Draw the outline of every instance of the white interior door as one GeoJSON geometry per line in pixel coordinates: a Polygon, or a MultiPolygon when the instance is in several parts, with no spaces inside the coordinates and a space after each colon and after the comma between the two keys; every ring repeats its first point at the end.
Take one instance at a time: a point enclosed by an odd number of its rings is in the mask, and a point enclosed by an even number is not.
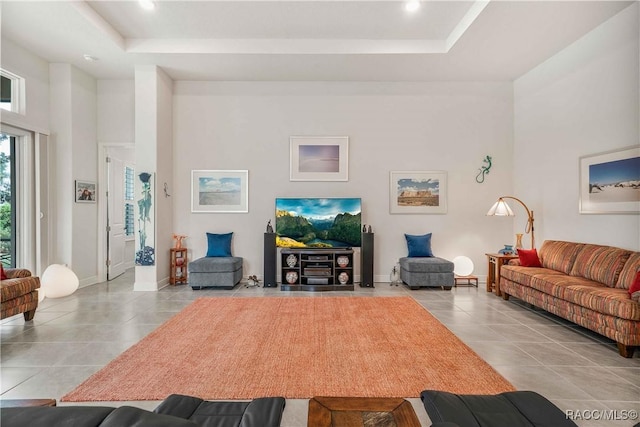
{"type": "Polygon", "coordinates": [[[125,253],[124,208],[124,161],[118,157],[115,150],[107,150],[108,161],[107,164],[108,190],[107,201],[107,245],[108,250],[107,271],[107,280],[111,280],[125,272],[125,253]]]}

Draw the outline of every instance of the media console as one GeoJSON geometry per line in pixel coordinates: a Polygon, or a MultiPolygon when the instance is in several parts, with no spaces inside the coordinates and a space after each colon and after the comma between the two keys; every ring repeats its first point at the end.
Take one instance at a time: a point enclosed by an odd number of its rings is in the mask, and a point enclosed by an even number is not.
{"type": "Polygon", "coordinates": [[[281,250],[281,265],[282,291],[296,291],[300,290],[315,291],[354,290],[353,250],[349,248],[311,249],[307,248],[297,249],[287,249],[281,250]]]}

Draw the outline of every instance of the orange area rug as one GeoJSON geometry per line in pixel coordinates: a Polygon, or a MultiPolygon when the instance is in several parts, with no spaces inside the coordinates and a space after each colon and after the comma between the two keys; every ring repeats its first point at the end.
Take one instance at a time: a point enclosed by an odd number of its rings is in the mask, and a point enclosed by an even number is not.
{"type": "Polygon", "coordinates": [[[513,390],[515,388],[413,299],[408,297],[321,297],[199,298],[61,399],[68,402],[92,401],[162,400],[173,392],[208,399],[249,399],[260,396],[282,396],[288,398],[310,398],[315,396],[390,397],[417,397],[423,389],[437,389],[455,393],[490,394],[513,390]]]}

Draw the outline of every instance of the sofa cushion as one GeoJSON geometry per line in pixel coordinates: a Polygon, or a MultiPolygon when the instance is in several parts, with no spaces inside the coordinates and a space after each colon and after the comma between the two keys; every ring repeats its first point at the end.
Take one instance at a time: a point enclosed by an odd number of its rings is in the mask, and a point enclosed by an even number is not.
{"type": "Polygon", "coordinates": [[[0,262],[0,280],[6,280],[8,278],[5,273],[3,265],[0,262]]]}
{"type": "Polygon", "coordinates": [[[637,273],[640,269],[640,252],[632,252],[622,269],[615,287],[623,289],[629,289],[634,280],[637,273]]]}
{"type": "MultiPolygon", "coordinates": [[[[66,426],[81,427],[141,427],[145,426],[162,427],[198,427],[205,424],[199,424],[189,420],[169,415],[159,414],[129,406],[123,406],[118,408],[94,406],[57,406],[53,407],[23,407],[5,408],[1,409],[2,427],[21,427],[25,426],[36,427],[66,426]]],[[[221,424],[208,424],[217,426],[221,424]]]]}
{"type": "Polygon", "coordinates": [[[25,426],[36,427],[45,427],[71,425],[79,427],[94,427],[99,426],[102,422],[114,409],[113,407],[83,406],[57,406],[55,407],[18,407],[2,408],[0,411],[3,427],[21,427],[25,426]]]}
{"type": "Polygon", "coordinates": [[[628,291],[623,289],[613,289],[592,280],[575,276],[569,276],[555,271],[542,268],[530,268],[518,266],[503,266],[501,270],[501,276],[505,279],[569,302],[580,305],[598,312],[631,320],[640,320],[640,306],[629,298],[628,291]]]}
{"type": "Polygon", "coordinates": [[[550,426],[559,427],[576,427],[575,423],[568,418],[564,412],[543,396],[531,391],[518,391],[501,393],[496,395],[462,395],[436,390],[425,390],[420,394],[425,410],[434,426],[445,426],[447,422],[462,427],[485,427],[498,426],[521,427],[546,427],[550,426]]]}
{"type": "Polygon", "coordinates": [[[578,276],[593,280],[604,284],[610,287],[614,287],[618,279],[619,275],[630,255],[631,251],[613,247],[589,244],[585,244],[578,253],[574,263],[570,274],[573,276],[578,276]]]}
{"type": "Polygon", "coordinates": [[[585,278],[573,276],[552,274],[548,275],[541,274],[529,278],[529,287],[565,301],[582,306],[596,312],[636,321],[640,320],[640,306],[630,299],[627,290],[611,288],[599,283],[585,278]]]}
{"type": "Polygon", "coordinates": [[[40,281],[38,277],[29,276],[29,277],[6,279],[8,280],[3,280],[0,286],[0,294],[2,303],[28,294],[34,291],[40,287],[40,281]]]}
{"type": "Polygon", "coordinates": [[[228,426],[251,427],[276,427],[280,426],[283,411],[286,403],[283,397],[268,397],[256,398],[250,401],[206,401],[196,397],[174,394],[166,398],[154,411],[156,413],[170,415],[190,420],[201,426],[228,426]]]}
{"type": "Polygon", "coordinates": [[[578,251],[582,248],[583,244],[570,242],[560,241],[546,240],[540,249],[539,256],[543,267],[559,271],[566,274],[570,274],[576,258],[578,251]]]}
{"type": "Polygon", "coordinates": [[[532,278],[543,275],[565,275],[558,271],[540,267],[527,267],[512,265],[504,265],[501,270],[501,276],[525,286],[532,286],[532,278]]]}

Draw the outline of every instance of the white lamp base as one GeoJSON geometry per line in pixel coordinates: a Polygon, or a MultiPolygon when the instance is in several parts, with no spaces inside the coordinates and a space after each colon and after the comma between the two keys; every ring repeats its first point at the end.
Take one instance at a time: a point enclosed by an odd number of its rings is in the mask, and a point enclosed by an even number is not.
{"type": "Polygon", "coordinates": [[[44,272],[41,278],[41,288],[43,295],[42,297],[55,298],[64,297],[70,295],[78,289],[79,285],[79,279],[73,271],[64,265],[58,264],[51,264],[44,272]]]}

